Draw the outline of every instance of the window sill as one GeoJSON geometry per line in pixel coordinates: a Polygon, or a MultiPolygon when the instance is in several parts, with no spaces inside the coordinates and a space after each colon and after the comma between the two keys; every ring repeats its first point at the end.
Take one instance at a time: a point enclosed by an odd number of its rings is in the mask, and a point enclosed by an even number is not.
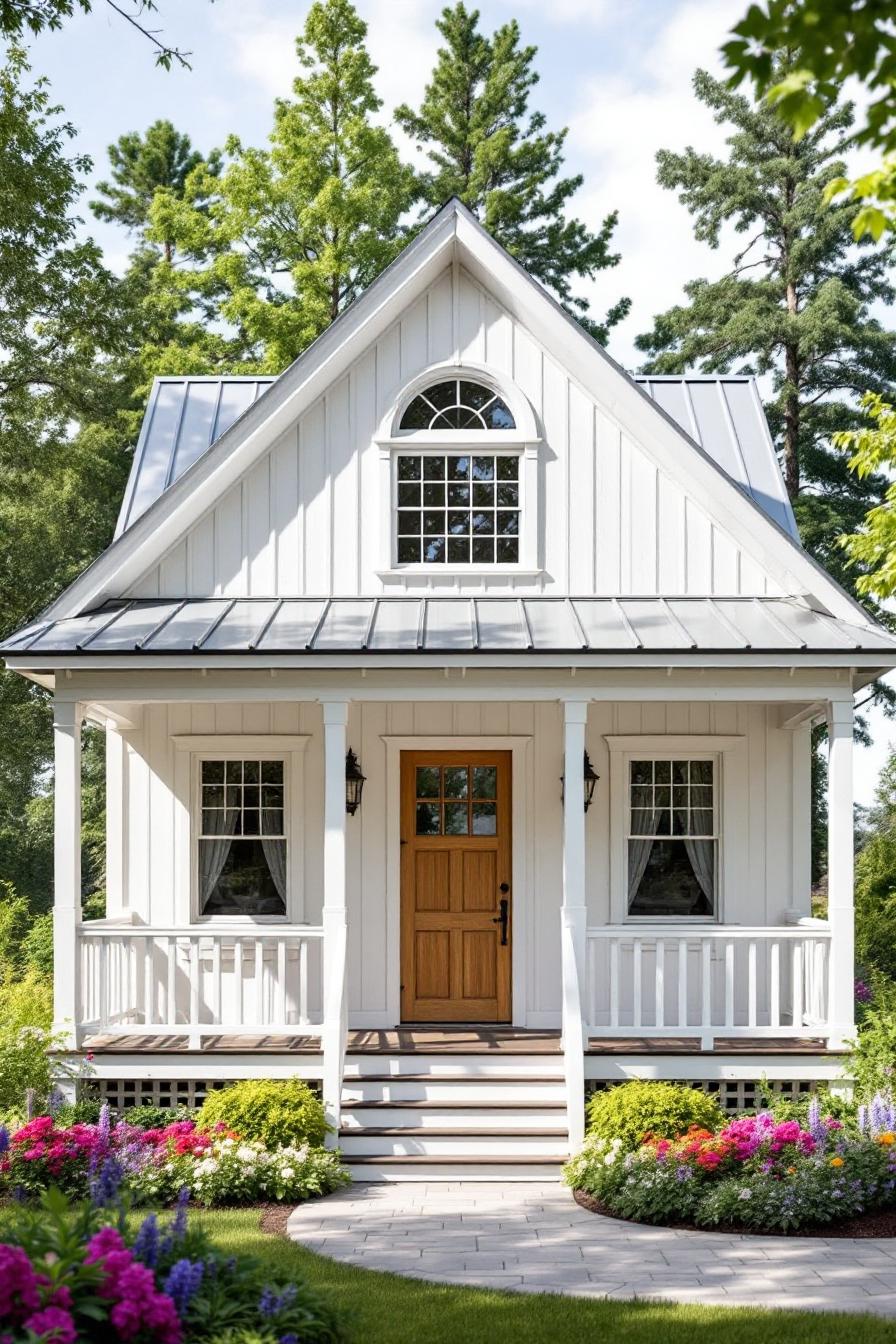
{"type": "Polygon", "coordinates": [[[376,570],[377,577],[383,580],[410,577],[418,578],[425,577],[436,579],[444,576],[474,578],[508,577],[530,579],[541,577],[545,573],[542,568],[528,568],[516,565],[493,565],[489,566],[463,565],[421,565],[400,566],[376,570]]]}

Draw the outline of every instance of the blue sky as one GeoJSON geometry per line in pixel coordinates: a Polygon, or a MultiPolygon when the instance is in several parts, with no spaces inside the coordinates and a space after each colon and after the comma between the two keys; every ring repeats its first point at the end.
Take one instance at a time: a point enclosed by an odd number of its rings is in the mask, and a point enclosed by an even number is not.
{"type": "MultiPolygon", "coordinates": [[[[693,239],[689,216],[673,195],[656,187],[654,157],[658,147],[720,150],[724,133],[692,95],[690,80],[697,66],[718,70],[718,46],[746,6],[746,0],[481,0],[482,27],[489,30],[517,16],[525,42],[537,45],[540,80],[532,99],[553,127],[568,125],[567,166],[586,180],[576,202],[577,213],[594,227],[611,208],[620,211],[616,240],[623,262],[586,289],[598,314],[624,293],[633,298],[632,314],[611,336],[609,351],[628,368],[638,364],[634,335],[650,327],[652,315],[678,300],[686,279],[722,273],[730,250],[715,253],[693,239]]],[[[54,94],[79,132],[78,148],[95,159],[95,178],[105,174],[107,145],[126,130],[142,130],[157,118],[168,117],[206,151],[234,130],[247,143],[263,143],[270,129],[273,97],[288,94],[297,68],[293,44],[310,5],[303,0],[159,0],[159,13],[149,20],[171,43],[191,52],[192,71],[155,68],[149,44],[98,0],[94,13],[69,20],[60,32],[43,34],[31,44],[34,72],[49,76],[54,94]]],[[[355,0],[367,24],[385,122],[398,102],[419,102],[439,41],[433,23],[445,0],[355,0]]],[[[874,717],[874,747],[858,752],[857,796],[867,803],[896,726],[874,717]]],[[[91,219],[90,228],[116,267],[123,264],[129,247],[125,234],[91,219]]],[[[395,135],[410,158],[414,148],[395,135]]]]}

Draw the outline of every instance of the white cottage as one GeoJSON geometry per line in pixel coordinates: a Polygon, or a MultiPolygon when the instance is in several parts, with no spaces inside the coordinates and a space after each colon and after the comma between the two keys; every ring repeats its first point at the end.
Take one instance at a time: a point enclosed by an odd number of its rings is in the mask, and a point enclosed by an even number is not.
{"type": "Polygon", "coordinates": [[[544,1177],[582,1137],[585,1089],[629,1076],[691,1079],[743,1105],[763,1077],[788,1088],[837,1077],[853,1021],[852,770],[854,693],[896,662],[896,643],[801,549],[754,382],[747,377],[630,378],[486,233],[463,206],[452,200],[353,307],[278,379],[160,378],[153,388],[113,544],[42,616],[1,648],[8,665],[54,693],[56,753],[56,1018],[74,1056],[89,1049],[100,1088],[116,1101],[193,1099],[220,1080],[257,1075],[317,1079],[342,1149],[364,1178],[544,1177]],[[80,919],[79,746],[83,718],[106,727],[108,774],[108,915],[88,924],[80,919]],[[810,725],[825,717],[830,725],[830,876],[828,920],[810,918],[810,725]]]}

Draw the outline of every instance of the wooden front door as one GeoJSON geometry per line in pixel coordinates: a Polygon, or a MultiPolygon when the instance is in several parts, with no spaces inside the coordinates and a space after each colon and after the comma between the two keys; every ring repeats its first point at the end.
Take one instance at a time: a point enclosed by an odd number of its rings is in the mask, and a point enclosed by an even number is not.
{"type": "Polygon", "coordinates": [[[401,753],[401,1013],[404,1021],[509,1021],[511,1017],[511,752],[454,751],[432,752],[413,751],[401,753]]]}

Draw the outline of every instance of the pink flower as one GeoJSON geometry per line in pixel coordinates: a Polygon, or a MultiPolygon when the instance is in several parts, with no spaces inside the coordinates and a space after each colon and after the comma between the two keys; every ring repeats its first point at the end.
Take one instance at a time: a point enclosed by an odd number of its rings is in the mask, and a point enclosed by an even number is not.
{"type": "Polygon", "coordinates": [[[78,1334],[72,1317],[68,1311],[56,1306],[50,1306],[33,1314],[24,1321],[25,1328],[42,1337],[46,1344],[76,1344],[78,1334]]]}
{"type": "Polygon", "coordinates": [[[38,1309],[41,1301],[37,1275],[29,1258],[22,1248],[0,1243],[0,1319],[18,1321],[25,1315],[38,1309]]]}
{"type": "Polygon", "coordinates": [[[107,1226],[93,1235],[87,1245],[87,1250],[85,1256],[85,1263],[92,1263],[107,1256],[112,1252],[125,1250],[123,1239],[115,1228],[107,1226]]]}

